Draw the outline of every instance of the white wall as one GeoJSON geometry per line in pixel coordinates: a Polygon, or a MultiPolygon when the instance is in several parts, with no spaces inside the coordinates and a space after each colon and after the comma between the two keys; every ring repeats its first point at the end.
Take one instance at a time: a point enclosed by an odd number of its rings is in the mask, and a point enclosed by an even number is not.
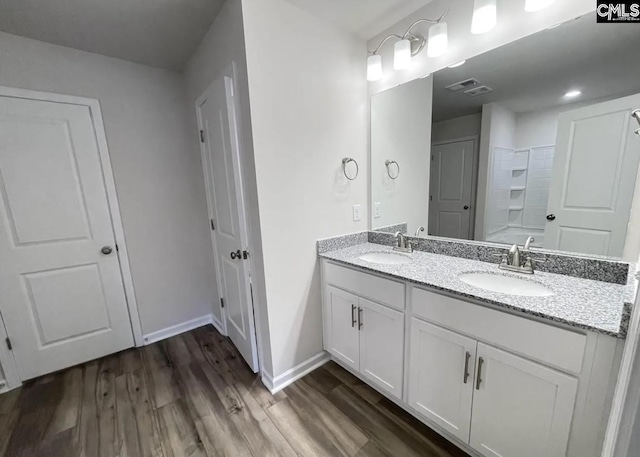
{"type": "Polygon", "coordinates": [[[316,252],[316,240],[337,234],[365,230],[368,222],[366,148],[367,91],[365,67],[366,47],[364,42],[340,32],[321,20],[282,0],[243,0],[243,7],[256,172],[265,272],[267,306],[274,377],[279,375],[322,351],[322,324],[319,267],[316,252]],[[353,157],[359,162],[361,171],[357,180],[350,182],[342,175],[341,164],[342,157],[353,157]],[[362,220],[357,222],[352,221],[352,204],[362,204],[362,220]]]}
{"type": "Polygon", "coordinates": [[[475,235],[475,240],[484,240],[486,236],[505,226],[508,221],[509,191],[511,184],[511,167],[509,151],[513,152],[515,125],[515,114],[498,104],[492,103],[483,106],[482,125],[479,159],[477,204],[475,235]]]}
{"type": "Polygon", "coordinates": [[[189,128],[184,88],[179,74],[6,34],[0,32],[0,85],[95,98],[100,100],[122,216],[137,300],[144,333],[148,333],[211,313],[211,305],[216,295],[207,249],[209,236],[204,193],[201,182],[200,158],[191,138],[196,132],[189,128]]]}
{"type": "Polygon", "coordinates": [[[466,137],[480,136],[481,131],[482,117],[482,113],[476,113],[447,120],[433,123],[432,128],[432,142],[455,140],[466,137]]]}
{"type": "Polygon", "coordinates": [[[417,80],[374,95],[371,100],[371,180],[372,204],[380,203],[380,218],[373,216],[372,227],[377,228],[406,222],[410,233],[414,233],[419,226],[428,227],[428,202],[430,169],[432,94],[432,77],[417,80]],[[385,166],[385,160],[394,160],[398,162],[401,171],[396,179],[391,179],[389,172],[394,176],[397,171],[396,165],[385,166]]]}
{"type": "MultiPolygon", "coordinates": [[[[402,34],[415,20],[425,18],[436,19],[448,8],[449,12],[445,20],[448,24],[449,42],[449,51],[439,58],[428,58],[426,50],[415,57],[411,67],[403,71],[394,71],[392,67],[393,57],[393,41],[387,42],[381,52],[385,77],[381,80],[370,84],[370,93],[375,93],[433,72],[460,61],[472,57],[542,30],[550,26],[566,21],[595,10],[596,4],[593,0],[568,0],[558,1],[551,7],[535,13],[524,13],[524,0],[498,0],[498,22],[496,28],[487,34],[473,36],[470,31],[474,0],[436,0],[399,22],[368,42],[368,50],[374,50],[383,38],[392,33],[402,34]]],[[[428,24],[421,24],[414,30],[427,37],[428,24]]]]}
{"type": "MultiPolygon", "coordinates": [[[[245,192],[249,238],[249,248],[252,270],[252,285],[255,315],[260,348],[263,353],[263,368],[272,373],[272,359],[269,355],[270,351],[268,316],[265,308],[266,300],[264,281],[264,271],[260,227],[252,136],[244,36],[241,0],[228,0],[223,7],[211,26],[196,52],[189,61],[184,74],[188,101],[189,119],[193,129],[197,128],[195,105],[196,101],[214,80],[232,61],[236,64],[239,107],[239,125],[243,172],[243,184],[245,192]]],[[[199,150],[200,146],[195,136],[192,140],[194,150],[199,150]]],[[[216,305],[215,314],[220,317],[220,308],[216,305]]]]}

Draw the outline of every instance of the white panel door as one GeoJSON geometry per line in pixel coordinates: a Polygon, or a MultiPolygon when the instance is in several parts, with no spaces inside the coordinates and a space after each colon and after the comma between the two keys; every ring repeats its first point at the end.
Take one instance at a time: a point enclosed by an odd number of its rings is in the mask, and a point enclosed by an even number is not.
{"type": "Polygon", "coordinates": [[[13,347],[20,378],[25,380],[119,351],[133,346],[133,335],[125,297],[102,169],[92,117],[88,106],[1,96],[0,101],[0,271],[0,306],[13,347]]]}
{"type": "Polygon", "coordinates": [[[198,107],[199,120],[203,135],[203,160],[210,213],[212,217],[213,238],[215,245],[214,251],[221,294],[224,301],[224,312],[227,334],[254,372],[259,370],[248,257],[246,253],[248,242],[245,210],[241,183],[240,150],[233,70],[229,68],[226,73],[214,81],[205,94],[198,107]]]}
{"type": "Polygon", "coordinates": [[[409,405],[420,413],[465,443],[469,443],[469,437],[473,391],[473,379],[477,341],[417,319],[413,318],[411,324],[411,336],[409,378],[409,405]]]}
{"type": "Polygon", "coordinates": [[[360,297],[359,307],[358,325],[360,329],[360,372],[378,386],[398,398],[402,398],[404,340],[404,313],[389,308],[364,299],[360,297]]]}
{"type": "Polygon", "coordinates": [[[577,379],[519,357],[478,342],[476,375],[471,428],[470,445],[486,457],[565,457],[572,420],[577,387],[577,379]]]}
{"type": "Polygon", "coordinates": [[[354,370],[359,370],[360,366],[360,347],[358,327],[358,297],[352,294],[327,285],[326,310],[328,314],[325,318],[329,320],[328,333],[327,351],[354,370]]]}
{"type": "Polygon", "coordinates": [[[461,239],[466,239],[470,238],[471,203],[473,183],[474,140],[466,140],[442,144],[432,145],[432,151],[429,217],[429,234],[434,236],[449,237],[461,239]]]}
{"type": "Polygon", "coordinates": [[[635,121],[631,116],[632,110],[640,108],[640,94],[564,112],[559,116],[558,131],[553,174],[550,189],[544,240],[545,248],[609,256],[622,256],[640,159],[640,144],[634,134],[635,121]]]}

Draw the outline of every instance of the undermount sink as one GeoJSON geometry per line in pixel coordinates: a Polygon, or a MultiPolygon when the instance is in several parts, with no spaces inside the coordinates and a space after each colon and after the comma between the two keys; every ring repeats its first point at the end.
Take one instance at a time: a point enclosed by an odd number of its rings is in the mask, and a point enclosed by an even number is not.
{"type": "Polygon", "coordinates": [[[375,253],[370,253],[360,256],[359,259],[368,262],[380,264],[395,265],[410,263],[412,260],[411,256],[399,253],[391,252],[373,252],[375,253]]]}
{"type": "Polygon", "coordinates": [[[512,276],[500,274],[486,273],[474,272],[476,273],[464,273],[459,276],[460,280],[472,286],[490,291],[519,296],[542,297],[554,296],[554,292],[542,284],[532,280],[519,278],[512,276]]]}

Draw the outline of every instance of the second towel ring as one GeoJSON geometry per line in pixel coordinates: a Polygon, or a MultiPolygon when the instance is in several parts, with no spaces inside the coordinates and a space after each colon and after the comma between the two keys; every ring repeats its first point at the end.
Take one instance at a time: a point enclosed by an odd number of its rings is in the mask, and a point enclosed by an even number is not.
{"type": "Polygon", "coordinates": [[[397,179],[400,173],[400,168],[398,162],[394,160],[387,160],[386,159],[385,164],[387,171],[387,173],[390,178],[394,180],[397,179]],[[395,173],[395,177],[391,172],[391,168],[390,170],[391,165],[395,165],[397,169],[397,172],[395,173]]]}
{"type": "Polygon", "coordinates": [[[348,180],[352,181],[356,179],[359,173],[359,167],[357,162],[355,159],[346,157],[342,159],[342,166],[343,172],[345,176],[348,180]],[[355,163],[356,169],[355,175],[352,177],[349,176],[346,169],[347,164],[351,162],[355,163]]]}

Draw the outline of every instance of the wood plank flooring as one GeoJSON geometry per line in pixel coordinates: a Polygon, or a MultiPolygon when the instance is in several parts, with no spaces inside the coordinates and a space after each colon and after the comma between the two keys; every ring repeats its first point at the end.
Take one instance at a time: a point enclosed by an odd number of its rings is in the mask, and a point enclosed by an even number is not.
{"type": "Polygon", "coordinates": [[[320,368],[275,395],[271,395],[256,376],[249,370],[232,344],[212,327],[208,326],[144,348],[133,349],[32,381],[21,388],[0,396],[0,457],[212,457],[216,456],[249,457],[287,456],[412,457],[467,457],[464,453],[362,382],[332,362],[320,368]]]}

